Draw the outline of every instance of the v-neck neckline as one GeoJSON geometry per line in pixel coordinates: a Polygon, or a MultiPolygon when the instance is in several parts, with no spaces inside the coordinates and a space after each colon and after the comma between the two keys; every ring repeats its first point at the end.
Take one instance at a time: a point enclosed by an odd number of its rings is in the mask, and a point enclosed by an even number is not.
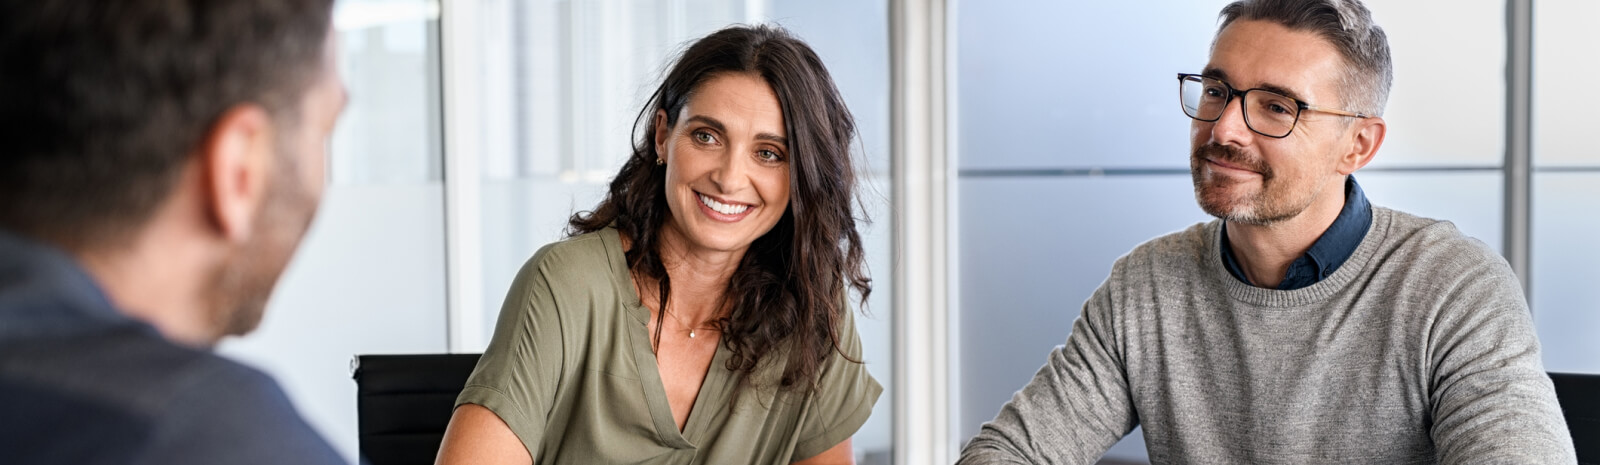
{"type": "Polygon", "coordinates": [[[719,342],[682,430],[678,429],[660,372],[659,362],[652,348],[648,325],[651,311],[643,303],[635,288],[628,268],[619,233],[614,227],[601,230],[622,305],[633,321],[627,332],[641,389],[649,409],[658,439],[666,445],[681,449],[697,448],[711,418],[724,407],[726,390],[729,374],[725,368],[729,354],[724,345],[719,342]]]}

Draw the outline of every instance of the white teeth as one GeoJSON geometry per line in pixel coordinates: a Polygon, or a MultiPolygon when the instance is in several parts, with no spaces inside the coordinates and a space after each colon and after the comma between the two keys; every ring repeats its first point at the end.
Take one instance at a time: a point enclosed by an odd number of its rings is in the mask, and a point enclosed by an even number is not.
{"type": "Polygon", "coordinates": [[[726,215],[736,215],[745,212],[749,207],[749,205],[729,205],[721,203],[703,194],[699,196],[701,202],[713,210],[726,215]]]}

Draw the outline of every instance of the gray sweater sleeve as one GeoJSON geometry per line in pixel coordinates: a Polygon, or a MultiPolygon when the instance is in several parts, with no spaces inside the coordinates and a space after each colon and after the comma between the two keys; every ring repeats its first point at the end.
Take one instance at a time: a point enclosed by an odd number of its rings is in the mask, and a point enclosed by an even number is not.
{"type": "Polygon", "coordinates": [[[1431,399],[1433,422],[1431,433],[1441,463],[1576,463],[1573,446],[1550,381],[1542,366],[1539,344],[1520,286],[1508,266],[1496,255],[1473,260],[1447,260],[1437,272],[1447,296],[1428,337],[1432,375],[1431,399]]]}
{"type": "Polygon", "coordinates": [[[978,435],[965,446],[958,464],[1092,464],[1108,449],[1137,425],[1116,334],[1109,294],[1106,283],[1100,287],[1086,303],[1065,344],[1050,352],[1045,363],[1030,382],[1014,395],[993,420],[983,425],[978,435]]]}

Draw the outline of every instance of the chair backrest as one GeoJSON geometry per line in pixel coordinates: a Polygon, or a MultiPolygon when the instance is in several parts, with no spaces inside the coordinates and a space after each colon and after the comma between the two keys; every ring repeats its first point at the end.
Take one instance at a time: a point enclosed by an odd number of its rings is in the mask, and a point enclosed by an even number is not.
{"type": "Polygon", "coordinates": [[[1600,375],[1585,374],[1550,373],[1564,416],[1572,435],[1580,465],[1600,465],[1600,375]]]}
{"type": "Polygon", "coordinates": [[[359,448],[362,455],[371,465],[428,465],[434,462],[440,443],[453,411],[455,400],[475,366],[481,354],[420,354],[416,355],[358,355],[352,363],[352,374],[358,386],[357,400],[359,448]]]}

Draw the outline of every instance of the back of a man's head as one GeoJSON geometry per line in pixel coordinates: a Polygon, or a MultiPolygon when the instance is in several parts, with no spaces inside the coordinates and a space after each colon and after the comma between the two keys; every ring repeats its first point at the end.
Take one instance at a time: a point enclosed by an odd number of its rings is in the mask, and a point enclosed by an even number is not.
{"type": "Polygon", "coordinates": [[[1221,22],[1218,33],[1237,20],[1259,20],[1279,24],[1291,30],[1311,32],[1330,42],[1349,65],[1347,72],[1340,76],[1340,87],[1347,106],[1365,114],[1382,116],[1392,81],[1391,54],[1386,34],[1373,20],[1370,12],[1360,0],[1239,0],[1228,5],[1220,12],[1221,22]]]}
{"type": "Polygon", "coordinates": [[[172,190],[180,172],[215,123],[229,109],[246,102],[264,108],[277,125],[296,125],[296,107],[322,63],[331,15],[331,0],[4,0],[0,4],[0,139],[6,144],[0,162],[0,228],[72,248],[114,245],[142,226],[172,190]]]}
{"type": "Polygon", "coordinates": [[[345,103],[343,84],[336,71],[331,0],[0,0],[0,138],[6,145],[0,165],[0,230],[63,249],[75,258],[119,311],[157,327],[170,340],[198,346],[213,345],[224,336],[245,334],[257,326],[273,288],[312,221],[323,190],[326,141],[345,103]]]}

